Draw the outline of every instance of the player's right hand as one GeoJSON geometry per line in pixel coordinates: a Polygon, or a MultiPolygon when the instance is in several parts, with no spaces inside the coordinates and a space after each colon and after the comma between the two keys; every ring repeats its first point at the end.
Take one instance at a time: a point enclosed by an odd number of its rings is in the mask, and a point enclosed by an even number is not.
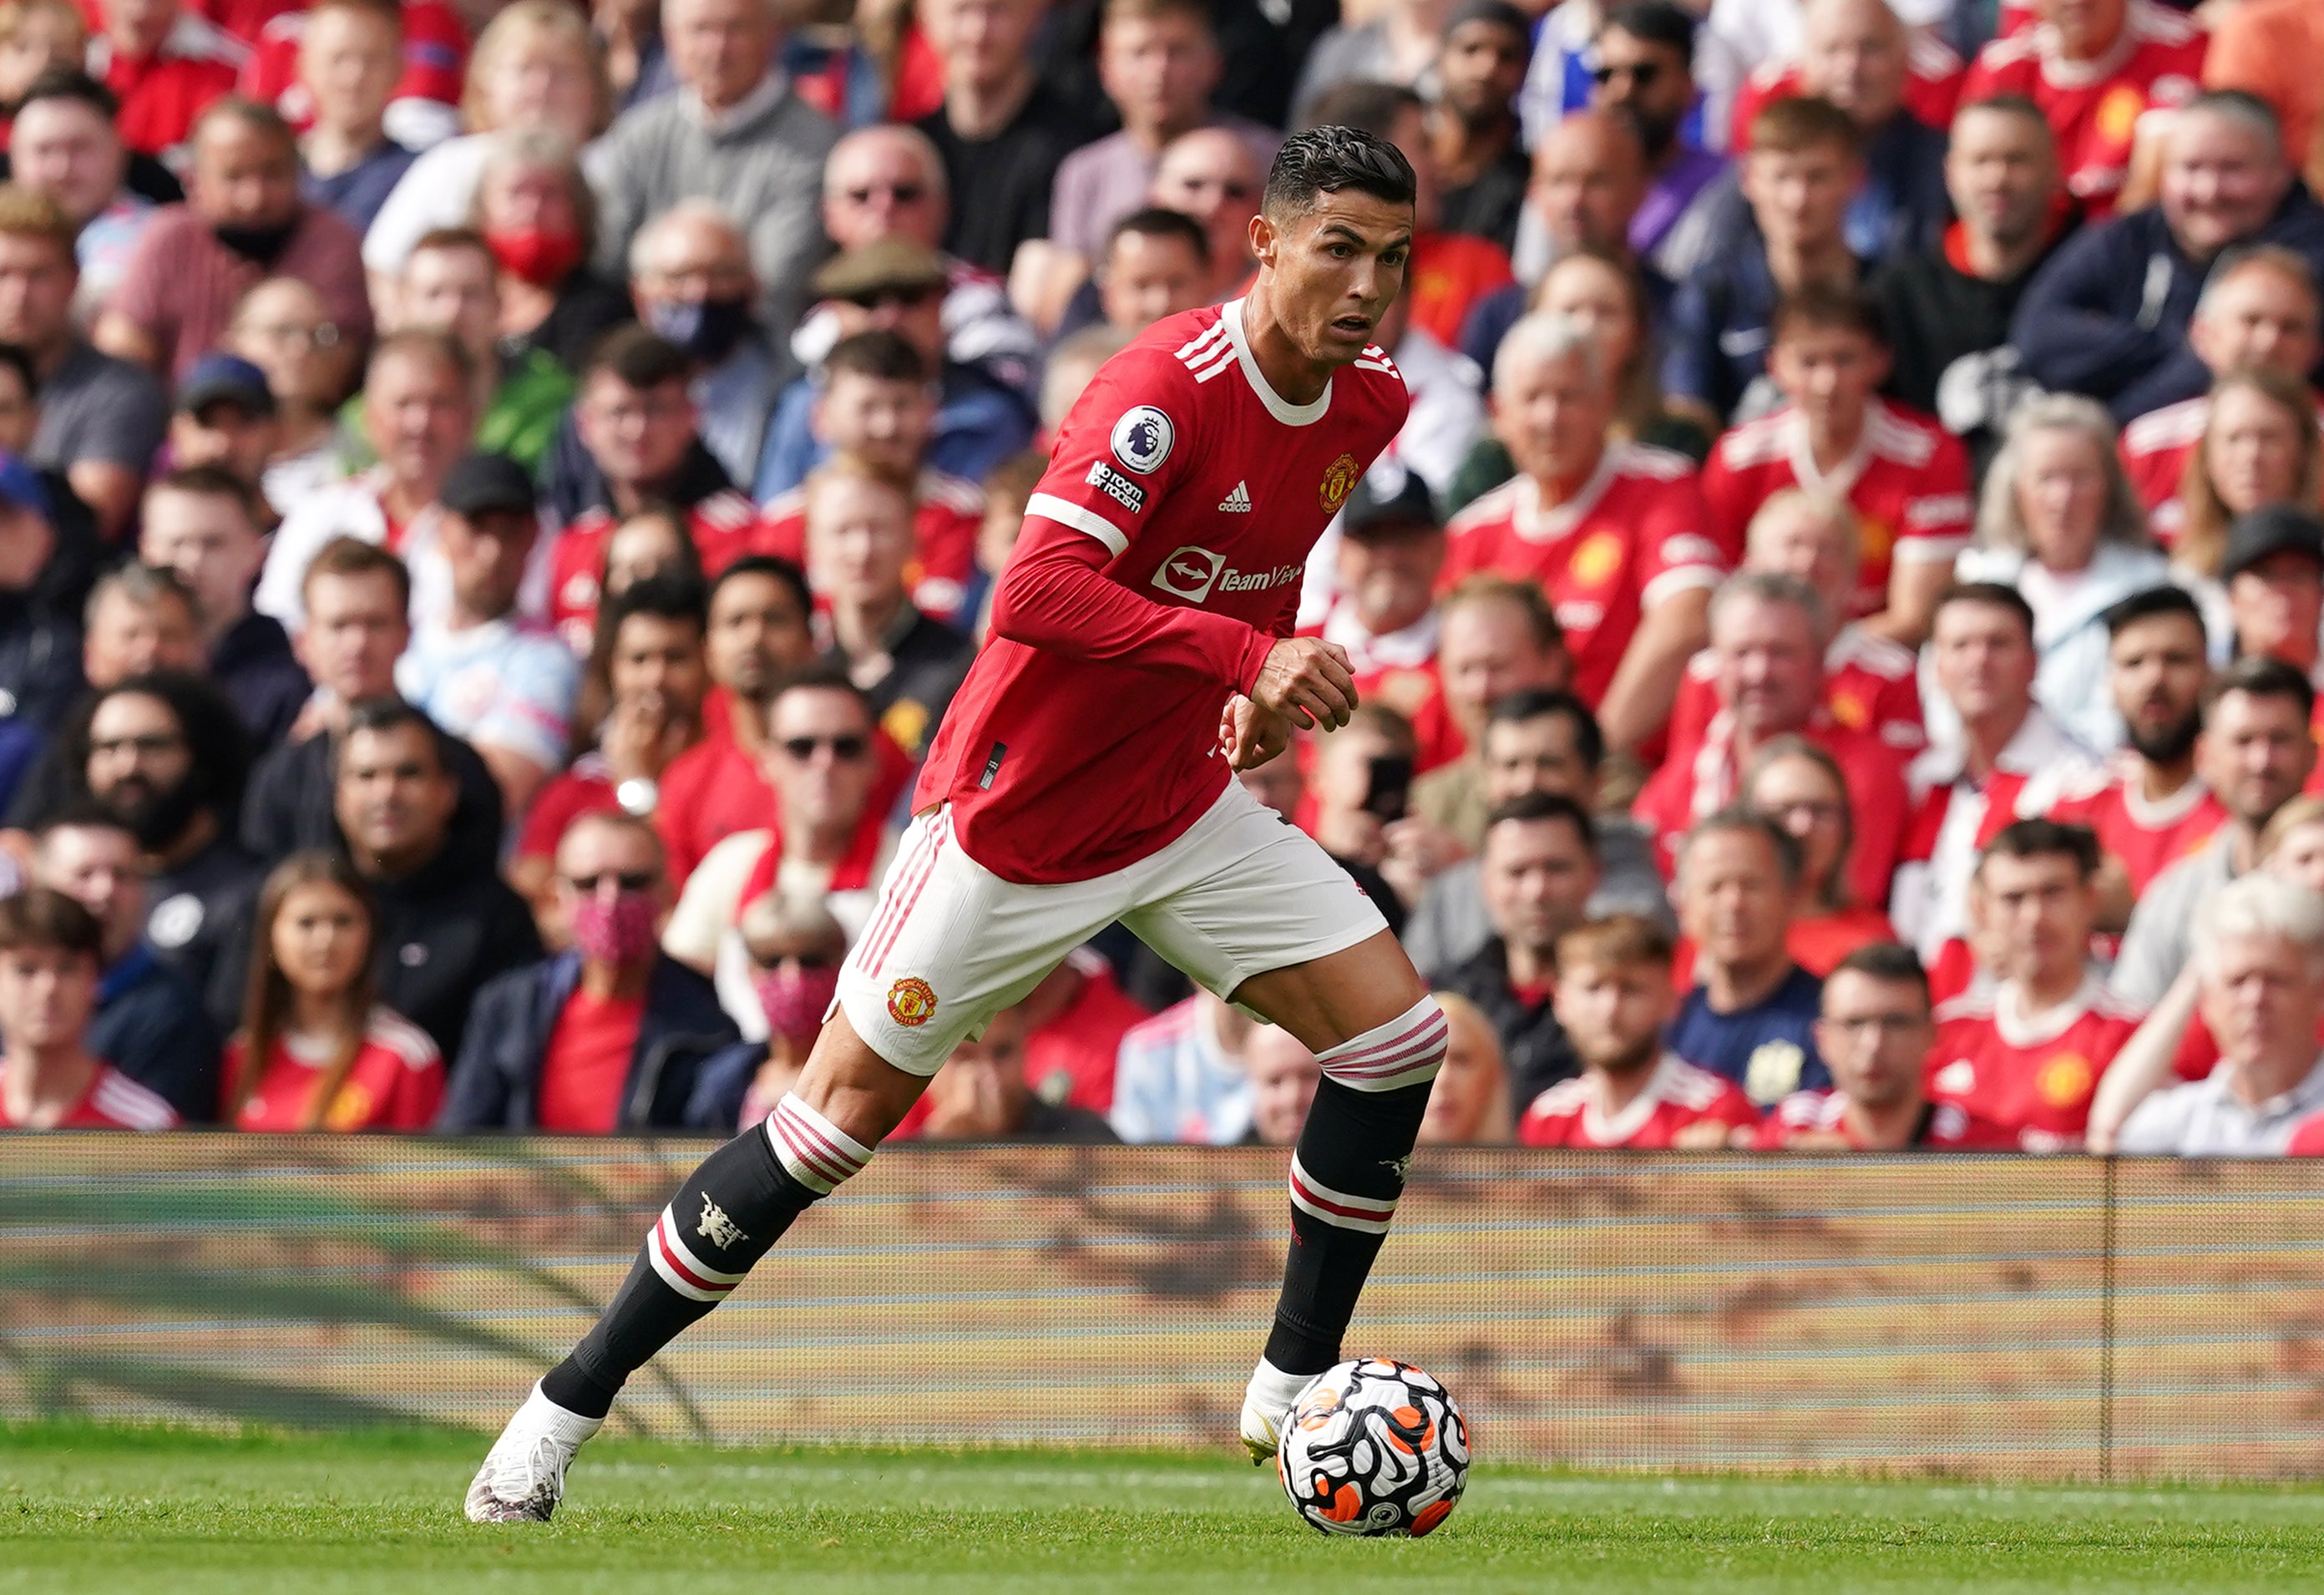
{"type": "Polygon", "coordinates": [[[1303,727],[1333,730],[1346,725],[1359,700],[1348,655],[1342,647],[1319,639],[1296,637],[1276,641],[1267,657],[1250,695],[1258,704],[1303,727]]]}

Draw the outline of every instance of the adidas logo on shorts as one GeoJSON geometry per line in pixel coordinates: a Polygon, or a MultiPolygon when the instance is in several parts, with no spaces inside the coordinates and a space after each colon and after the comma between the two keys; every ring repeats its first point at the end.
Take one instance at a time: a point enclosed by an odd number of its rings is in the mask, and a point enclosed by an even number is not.
{"type": "Polygon", "coordinates": [[[1232,491],[1217,507],[1221,512],[1247,513],[1253,512],[1253,504],[1245,483],[1239,480],[1232,491]]]}

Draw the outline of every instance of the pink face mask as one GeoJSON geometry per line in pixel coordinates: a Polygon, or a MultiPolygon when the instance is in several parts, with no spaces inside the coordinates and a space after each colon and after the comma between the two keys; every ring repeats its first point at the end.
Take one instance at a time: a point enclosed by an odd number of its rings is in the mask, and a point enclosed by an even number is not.
{"type": "Polygon", "coordinates": [[[780,968],[758,973],[754,984],[771,1034],[796,1042],[812,1041],[817,1034],[836,990],[838,971],[835,966],[807,968],[780,968]]]}
{"type": "Polygon", "coordinates": [[[649,893],[617,892],[609,902],[595,892],[578,899],[572,914],[573,944],[585,958],[604,964],[632,966],[649,958],[655,947],[656,903],[649,893]]]}

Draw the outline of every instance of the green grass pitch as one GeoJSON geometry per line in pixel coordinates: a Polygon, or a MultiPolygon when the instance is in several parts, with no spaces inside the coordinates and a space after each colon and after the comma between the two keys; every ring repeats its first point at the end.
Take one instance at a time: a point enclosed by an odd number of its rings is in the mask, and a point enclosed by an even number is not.
{"type": "Polygon", "coordinates": [[[666,1591],[672,1595],[865,1591],[1780,1591],[2314,1590],[2324,1586],[2324,1489],[1999,1489],[1954,1483],[1582,1477],[1484,1466],[1447,1526],[1422,1542],[1328,1542],[1296,1521],[1268,1474],[1219,1456],[1091,1451],[784,1450],[723,1452],[609,1440],[585,1453],[558,1522],[542,1531],[470,1526],[457,1505],[484,1441],[435,1433],[231,1436],[71,1424],[0,1427],[0,1591],[666,1591]]]}

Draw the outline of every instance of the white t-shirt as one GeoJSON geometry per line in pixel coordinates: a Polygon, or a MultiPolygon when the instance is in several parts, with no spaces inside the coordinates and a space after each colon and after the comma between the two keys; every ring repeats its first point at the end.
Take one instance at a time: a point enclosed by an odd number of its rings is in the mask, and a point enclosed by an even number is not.
{"type": "Polygon", "coordinates": [[[456,631],[431,627],[418,632],[395,668],[398,690],[446,731],[481,748],[498,748],[525,758],[549,771],[561,770],[567,761],[571,719],[581,675],[579,661],[553,632],[505,619],[456,631]]]}

